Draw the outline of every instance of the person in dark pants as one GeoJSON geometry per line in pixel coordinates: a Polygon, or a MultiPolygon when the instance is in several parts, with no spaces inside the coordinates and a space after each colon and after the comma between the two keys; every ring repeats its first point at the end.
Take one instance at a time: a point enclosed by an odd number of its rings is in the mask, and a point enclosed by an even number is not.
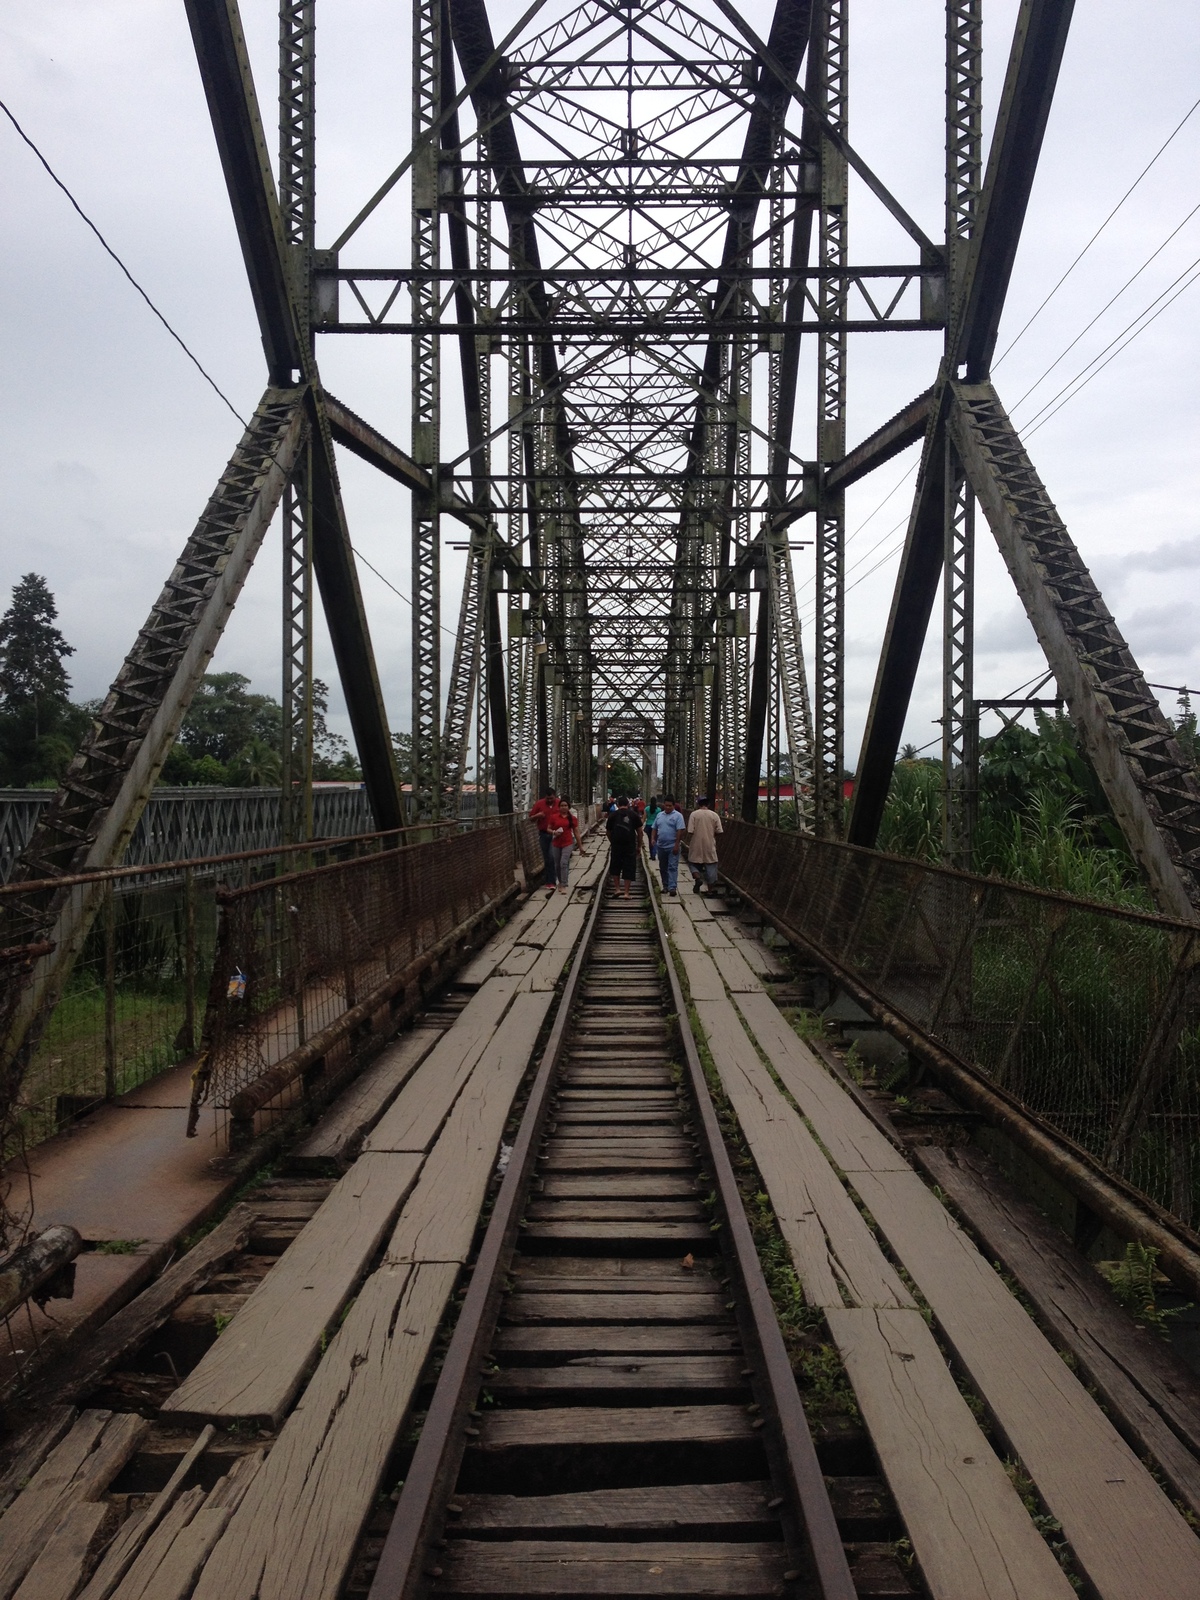
{"type": "Polygon", "coordinates": [[[544,883],[547,893],[554,893],[557,883],[557,875],[551,853],[553,841],[551,817],[557,807],[557,791],[553,788],[548,788],[543,795],[534,805],[529,816],[537,825],[544,866],[544,883]]]}
{"type": "Polygon", "coordinates": [[[621,892],[624,898],[629,898],[629,885],[635,879],[642,824],[639,815],[630,805],[627,797],[618,795],[615,808],[607,817],[606,832],[611,844],[610,871],[613,893],[621,892]]]}

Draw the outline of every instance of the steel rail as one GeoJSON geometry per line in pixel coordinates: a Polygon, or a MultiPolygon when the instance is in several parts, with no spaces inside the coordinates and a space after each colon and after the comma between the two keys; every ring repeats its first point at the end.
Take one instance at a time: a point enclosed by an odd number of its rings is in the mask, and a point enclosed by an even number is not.
{"type": "MultiPolygon", "coordinates": [[[[586,965],[604,896],[603,881],[597,890],[518,1131],[509,1162],[371,1588],[369,1600],[415,1600],[423,1586],[428,1548],[437,1533],[466,1448],[465,1426],[481,1380],[481,1365],[494,1333],[563,1048],[567,1041],[577,990],[586,965]]],[[[724,1234],[731,1247],[735,1306],[740,1336],[759,1378],[753,1389],[769,1425],[764,1441],[792,1502],[790,1523],[800,1543],[808,1547],[822,1600],[854,1600],[855,1592],[841,1537],[700,1060],[653,890],[649,897],[688,1069],[689,1086],[699,1112],[701,1155],[713,1177],[724,1234]]]]}
{"type": "Polygon", "coordinates": [[[808,1545],[822,1600],[855,1600],[856,1591],[818,1457],[713,1103],[695,1039],[684,995],[669,947],[653,883],[649,883],[649,893],[693,1093],[725,1228],[738,1268],[734,1294],[740,1330],[750,1350],[758,1349],[764,1383],[754,1389],[781,1450],[780,1466],[791,1493],[796,1524],[808,1545]]]}
{"type": "Polygon", "coordinates": [[[424,1551],[456,1477],[465,1445],[465,1420],[479,1386],[481,1362],[493,1334],[549,1107],[550,1092],[559,1064],[582,972],[587,961],[605,889],[604,877],[596,884],[592,904],[546,1043],[467,1291],[370,1590],[369,1600],[410,1600],[420,1584],[424,1551]]]}

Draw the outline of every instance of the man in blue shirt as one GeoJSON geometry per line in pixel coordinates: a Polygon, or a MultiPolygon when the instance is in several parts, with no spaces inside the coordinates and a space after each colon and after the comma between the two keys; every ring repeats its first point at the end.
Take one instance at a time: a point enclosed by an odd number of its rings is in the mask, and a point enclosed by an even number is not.
{"type": "Polygon", "coordinates": [[[681,811],[677,809],[673,797],[668,795],[663,797],[661,810],[655,819],[650,846],[657,856],[664,889],[668,895],[675,896],[677,891],[680,845],[680,838],[686,829],[686,821],[681,811]]]}

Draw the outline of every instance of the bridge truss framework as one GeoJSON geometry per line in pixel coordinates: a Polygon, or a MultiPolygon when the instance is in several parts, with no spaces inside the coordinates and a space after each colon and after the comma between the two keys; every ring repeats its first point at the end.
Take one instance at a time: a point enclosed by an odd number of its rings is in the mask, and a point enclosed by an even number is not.
{"type": "Polygon", "coordinates": [[[377,827],[403,821],[402,797],[339,485],[335,443],[367,460],[411,494],[412,797],[418,816],[454,814],[469,767],[509,811],[551,781],[582,801],[593,794],[597,754],[628,757],[681,798],[705,790],[754,821],[764,772],[777,804],[782,753],[791,760],[798,827],[873,845],[933,605],[943,590],[945,842],[949,860],[970,867],[979,709],[972,683],[973,562],[978,509],[992,531],[1113,808],[1164,912],[1193,918],[1200,903],[1200,786],[990,384],[989,365],[1070,22],[1072,0],[1022,0],[986,162],[981,140],[981,0],[946,0],[946,218],[931,238],[853,146],[849,117],[849,0],[778,0],[764,39],[729,0],[537,0],[498,38],[483,0],[414,0],[412,149],[330,246],[316,241],[317,0],[281,0],[278,181],[272,167],[236,0],[184,0],[262,335],[268,381],[263,400],[19,867],[46,887],[29,896],[20,937],[49,941],[8,1034],[9,1051],[28,1041],[86,932],[87,912],[67,915],[52,879],[119,860],[273,516],[284,505],[283,685],[288,836],[311,829],[312,623],[320,595],[377,827]],[[918,480],[848,818],[843,801],[845,489],[921,439],[918,480]],[[930,388],[850,450],[845,439],[848,335],[941,330],[945,349],[930,388]],[[411,434],[405,450],[322,388],[317,346],[332,334],[400,337],[411,350],[411,434]],[[353,265],[355,236],[376,208],[408,197],[412,246],[406,266],[353,265]],[[899,261],[855,264],[847,222],[851,175],[895,220],[899,261]],[[465,528],[466,571],[447,683],[441,671],[443,529],[465,528]],[[792,532],[811,516],[817,551],[811,694],[791,554],[792,532]],[[816,352],[811,458],[795,444],[803,340],[816,352]],[[447,460],[452,431],[466,446],[447,460]]]}

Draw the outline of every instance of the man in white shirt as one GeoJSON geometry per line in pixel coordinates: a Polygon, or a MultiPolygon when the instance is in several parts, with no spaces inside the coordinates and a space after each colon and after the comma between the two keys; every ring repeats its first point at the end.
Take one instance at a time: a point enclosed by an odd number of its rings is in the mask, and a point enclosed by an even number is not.
{"type": "Polygon", "coordinates": [[[699,894],[705,894],[718,883],[718,860],[715,839],[723,831],[720,819],[706,797],[700,797],[688,821],[686,837],[688,845],[688,863],[699,894]]]}

